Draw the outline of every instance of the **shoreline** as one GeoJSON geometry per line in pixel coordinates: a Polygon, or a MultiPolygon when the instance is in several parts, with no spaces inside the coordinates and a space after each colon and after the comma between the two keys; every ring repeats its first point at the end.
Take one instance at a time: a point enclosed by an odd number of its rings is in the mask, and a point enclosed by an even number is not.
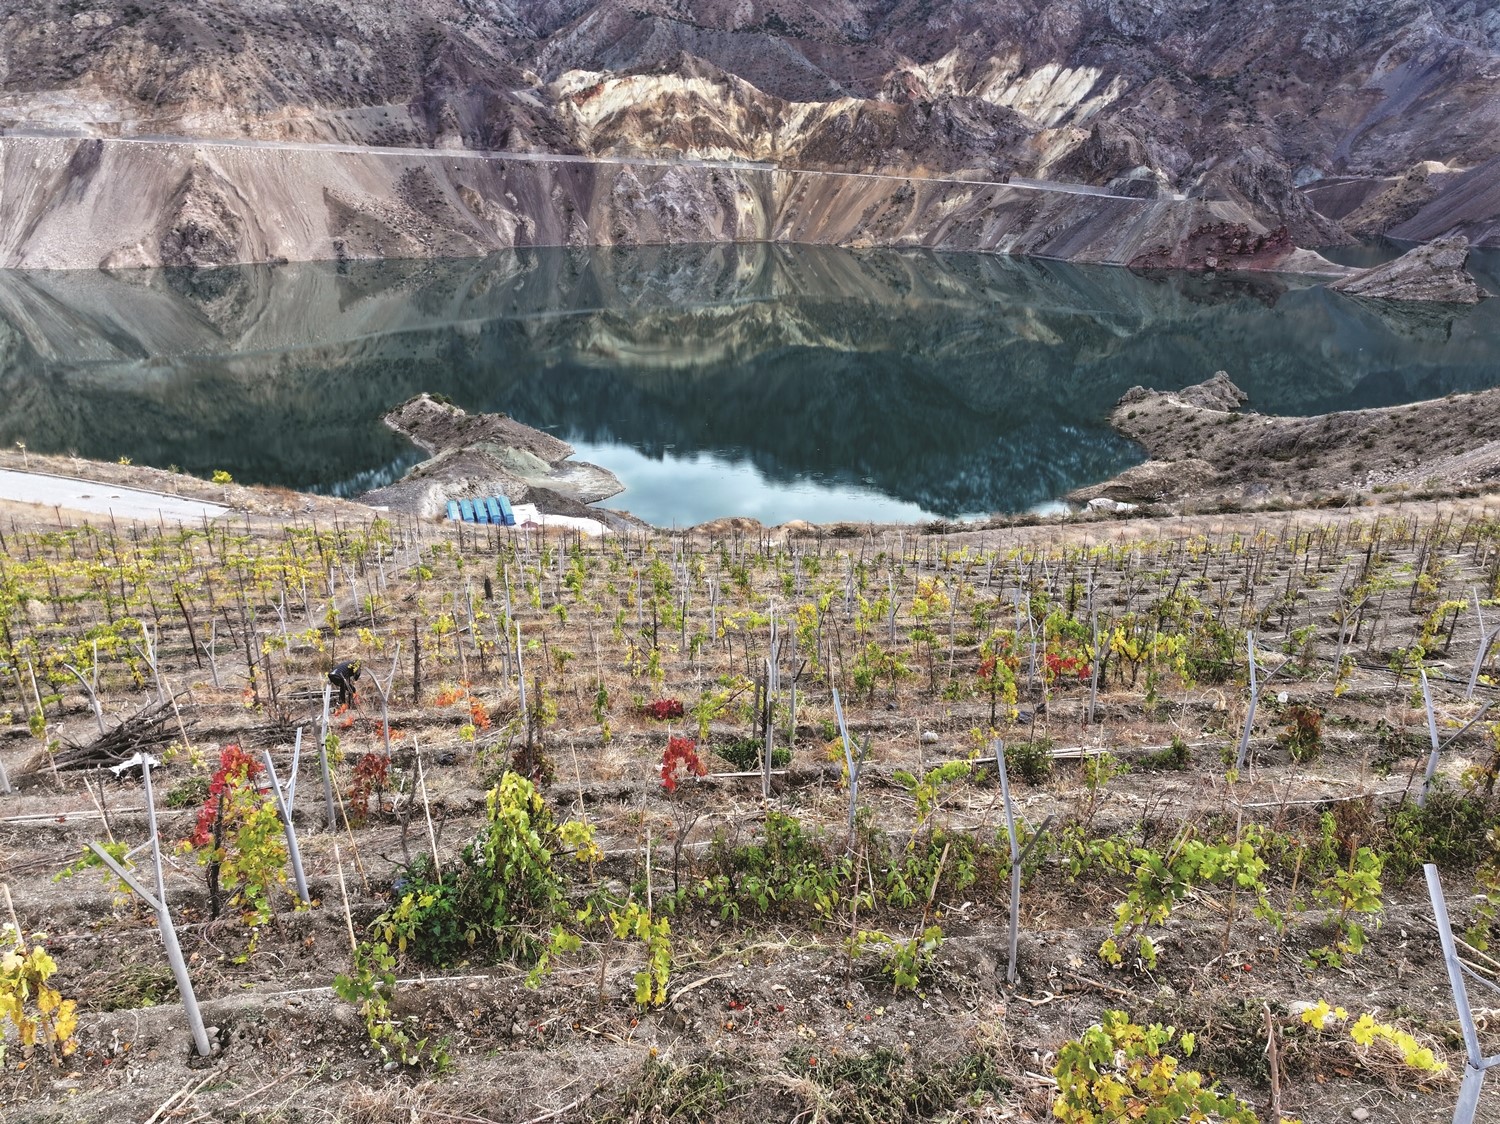
{"type": "MultiPolygon", "coordinates": [[[[614,532],[745,534],[772,532],[840,538],[884,530],[957,536],[1031,527],[1052,528],[1233,515],[1251,518],[1262,515],[1381,507],[1415,501],[1471,501],[1500,490],[1500,388],[1390,406],[1299,417],[1257,414],[1224,372],[1174,393],[1135,387],[1110,412],[1111,427],[1144,446],[1147,460],[1108,479],[1072,490],[1047,504],[1068,509],[988,515],[972,519],[788,521],[770,525],[748,516],[728,515],[682,527],[655,526],[626,512],[595,506],[598,500],[628,493],[627,485],[597,466],[571,461],[572,446],[503,415],[469,414],[423,393],[389,412],[386,423],[431,455],[411,468],[403,479],[353,499],[269,485],[221,483],[159,468],[8,449],[0,450],[0,469],[133,488],[224,506],[230,519],[361,518],[393,511],[435,524],[446,523],[438,496],[467,497],[499,491],[513,492],[545,515],[596,518],[614,532]],[[416,405],[447,417],[447,439],[417,427],[421,440],[391,419],[416,405]]],[[[6,510],[23,502],[0,496],[6,510]]],[[[66,515],[98,516],[61,508],[66,515]]]]}

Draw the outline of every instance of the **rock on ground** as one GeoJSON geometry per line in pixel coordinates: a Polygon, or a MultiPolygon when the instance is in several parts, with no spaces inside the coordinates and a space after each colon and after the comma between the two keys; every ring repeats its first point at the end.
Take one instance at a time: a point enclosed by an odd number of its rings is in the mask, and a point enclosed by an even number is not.
{"type": "Polygon", "coordinates": [[[1096,509],[1121,510],[1116,507],[1104,507],[1096,501],[1129,505],[1165,503],[1210,489],[1219,475],[1210,463],[1199,458],[1188,458],[1180,461],[1151,460],[1126,470],[1106,482],[1070,492],[1066,497],[1071,503],[1086,504],[1096,509]]]}

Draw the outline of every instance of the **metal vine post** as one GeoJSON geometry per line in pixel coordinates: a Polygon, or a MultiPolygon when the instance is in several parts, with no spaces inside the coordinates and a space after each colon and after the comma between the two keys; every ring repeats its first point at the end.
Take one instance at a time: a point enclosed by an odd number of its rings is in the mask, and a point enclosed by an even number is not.
{"type": "Polygon", "coordinates": [[[298,726],[289,778],[284,787],[278,779],[273,760],[269,749],[262,749],[263,760],[270,782],[271,792],[282,820],[288,851],[299,899],[304,904],[311,904],[291,810],[294,797],[304,728],[298,726]]]}
{"type": "Polygon", "coordinates": [[[1014,986],[1018,981],[1017,961],[1019,932],[1019,911],[1021,874],[1025,860],[1052,822],[1053,816],[1049,815],[1025,847],[1021,847],[1016,829],[1013,803],[1009,791],[1004,742],[998,739],[993,744],[1006,818],[1011,862],[1010,875],[1010,918],[1006,982],[1014,986]]]}
{"type": "Polygon", "coordinates": [[[774,700],[779,687],[779,669],[776,662],[776,646],[773,639],[771,654],[765,661],[766,671],[764,707],[764,744],[762,778],[762,800],[769,800],[775,736],[774,727],[774,700]]]}
{"type": "Polygon", "coordinates": [[[843,711],[838,691],[835,686],[832,690],[833,703],[840,732],[849,780],[848,823],[848,835],[847,852],[852,854],[854,849],[859,775],[870,748],[871,736],[867,734],[865,741],[858,754],[855,754],[843,711]]]}
{"type": "Polygon", "coordinates": [[[1500,992],[1500,987],[1476,973],[1459,958],[1437,867],[1431,863],[1423,865],[1424,874],[1465,1045],[1465,1063],[1460,1091],[1453,1118],[1454,1124],[1473,1124],[1487,1071],[1500,1064],[1500,1054],[1485,1057],[1482,1052],[1467,992],[1466,972],[1482,983],[1500,992]]]}
{"type": "Polygon", "coordinates": [[[1247,760],[1252,729],[1257,710],[1260,693],[1278,673],[1291,663],[1291,659],[1287,658],[1262,680],[1258,679],[1258,668],[1255,653],[1254,631],[1247,631],[1247,650],[1250,678],[1248,708],[1245,722],[1239,744],[1235,768],[1237,774],[1242,772],[1247,760]]]}
{"type": "Polygon", "coordinates": [[[326,684],[324,688],[322,711],[319,730],[319,753],[321,777],[324,797],[327,826],[329,831],[337,831],[337,824],[328,753],[329,713],[331,697],[331,684],[326,684]]]}
{"type": "MultiPolygon", "coordinates": [[[[1481,613],[1480,617],[1481,637],[1479,646],[1464,695],[1465,700],[1471,699],[1476,688],[1479,676],[1485,659],[1500,633],[1500,624],[1486,633],[1483,629],[1483,618],[1481,613]]],[[[1476,593],[1476,610],[1478,610],[1478,598],[1476,593]]]]}
{"type": "MultiPolygon", "coordinates": [[[[397,640],[395,647],[392,665],[384,684],[372,670],[371,678],[374,683],[381,702],[381,709],[383,744],[387,761],[391,756],[389,709],[389,702],[399,661],[401,642],[397,640]]],[[[327,692],[325,688],[325,711],[327,692]]]]}
{"type": "Polygon", "coordinates": [[[144,787],[149,836],[147,841],[126,854],[127,860],[136,853],[149,847],[152,853],[156,892],[152,893],[128,870],[97,843],[90,842],[89,847],[111,871],[153,909],[168,961],[181,998],[196,1053],[204,1059],[212,1055],[212,1049],[177,937],[166,899],[163,870],[151,780],[151,769],[155,759],[142,754],[140,758],[144,787]]]}

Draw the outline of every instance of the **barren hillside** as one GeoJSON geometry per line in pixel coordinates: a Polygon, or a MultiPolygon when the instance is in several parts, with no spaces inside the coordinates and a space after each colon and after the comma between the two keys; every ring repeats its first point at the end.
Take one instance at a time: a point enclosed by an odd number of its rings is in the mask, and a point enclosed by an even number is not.
{"type": "MultiPolygon", "coordinates": [[[[1476,170],[1500,156],[1500,10],[1472,0],[1412,0],[1373,6],[1358,0],[1282,0],[1263,6],[1209,4],[1196,0],[984,0],[978,3],[806,2],[492,3],[428,0],[397,7],[347,0],[306,4],[16,0],[0,18],[0,125],[100,133],[599,155],[751,160],[804,169],[1080,182],[1132,197],[1189,195],[1232,204],[1254,230],[1286,225],[1299,246],[1394,229],[1417,239],[1457,230],[1494,245],[1495,177],[1476,170]]],[[[62,190],[30,176],[31,152],[6,157],[6,195],[62,190]]],[[[729,220],[647,234],[647,240],[746,236],[729,220]]],[[[941,214],[927,214],[914,231],[875,231],[873,241],[940,237],[941,214]]],[[[441,240],[389,245],[383,255],[465,252],[441,240]]],[[[200,195],[209,173],[173,172],[184,198],[200,195]]],[[[586,226],[589,241],[621,241],[606,220],[586,226]]],[[[792,238],[807,216],[793,214],[771,235],[792,238]]],[[[388,184],[370,189],[393,206],[411,202],[388,184]]],[[[242,245],[238,257],[275,256],[274,247],[242,245]]]]}

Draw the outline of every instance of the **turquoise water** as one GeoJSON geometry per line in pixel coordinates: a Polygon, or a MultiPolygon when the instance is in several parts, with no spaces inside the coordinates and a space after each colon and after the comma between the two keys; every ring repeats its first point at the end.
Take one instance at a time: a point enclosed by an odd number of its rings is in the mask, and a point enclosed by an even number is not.
{"type": "MultiPolygon", "coordinates": [[[[1135,383],[1175,389],[1226,369],[1260,411],[1302,414],[1407,401],[1500,383],[1500,299],[1469,309],[1378,308],[1294,278],[1156,275],[991,256],[749,245],[522,251],[475,261],[291,264],[198,272],[0,273],[0,443],[209,473],[222,468],[241,480],[351,495],[400,475],[419,455],[379,423],[381,412],[422,389],[445,394],[469,410],[501,410],[574,443],[581,457],[614,469],[628,488],[609,503],[665,526],[742,513],[766,520],[919,519],[1029,510],[1138,461],[1139,451],[1103,424],[1111,404],[1135,383]]],[[[1500,254],[1474,259],[1481,281],[1500,292],[1500,254]]]]}

